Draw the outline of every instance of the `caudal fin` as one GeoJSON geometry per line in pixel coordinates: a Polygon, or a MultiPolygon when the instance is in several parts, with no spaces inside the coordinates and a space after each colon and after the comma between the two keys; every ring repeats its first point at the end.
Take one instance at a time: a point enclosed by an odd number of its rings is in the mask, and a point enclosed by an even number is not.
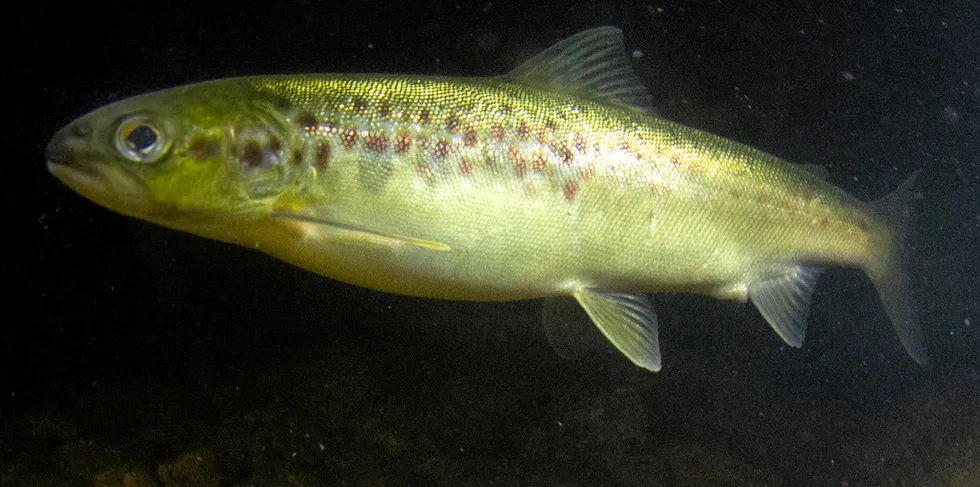
{"type": "Polygon", "coordinates": [[[928,353],[925,346],[917,309],[911,297],[909,280],[906,271],[908,260],[906,244],[913,218],[910,203],[920,171],[917,171],[892,193],[870,204],[873,210],[890,229],[887,248],[882,255],[883,261],[867,271],[903,346],[916,362],[925,365],[928,361],[928,353]]]}

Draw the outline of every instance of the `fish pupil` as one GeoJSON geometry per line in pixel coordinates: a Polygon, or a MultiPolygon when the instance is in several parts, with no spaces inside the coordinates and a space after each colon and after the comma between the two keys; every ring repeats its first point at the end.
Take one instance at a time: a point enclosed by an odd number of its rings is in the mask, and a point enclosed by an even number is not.
{"type": "Polygon", "coordinates": [[[158,138],[156,130],[147,125],[141,125],[134,128],[125,138],[127,144],[133,151],[143,152],[149,149],[157,142],[158,138]]]}

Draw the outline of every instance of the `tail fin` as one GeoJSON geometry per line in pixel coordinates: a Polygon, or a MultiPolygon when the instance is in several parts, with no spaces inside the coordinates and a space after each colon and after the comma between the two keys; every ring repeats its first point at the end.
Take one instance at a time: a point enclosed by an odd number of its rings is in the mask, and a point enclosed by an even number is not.
{"type": "Polygon", "coordinates": [[[921,171],[917,171],[898,188],[890,194],[870,204],[873,210],[890,229],[889,249],[884,254],[886,260],[868,271],[885,309],[903,346],[916,362],[923,365],[928,362],[928,353],[925,345],[916,307],[911,298],[909,282],[906,272],[908,257],[906,244],[913,218],[910,201],[913,197],[917,179],[921,171]]]}

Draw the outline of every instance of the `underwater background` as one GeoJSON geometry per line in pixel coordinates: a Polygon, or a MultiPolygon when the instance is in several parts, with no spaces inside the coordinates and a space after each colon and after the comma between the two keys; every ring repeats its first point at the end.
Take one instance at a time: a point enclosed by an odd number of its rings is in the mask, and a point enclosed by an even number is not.
{"type": "Polygon", "coordinates": [[[98,485],[103,486],[512,486],[980,486],[980,4],[967,1],[830,2],[401,2],[379,1],[195,4],[32,5],[11,18],[6,63],[4,199],[7,283],[0,335],[0,486],[98,485]],[[618,26],[660,113],[671,120],[737,140],[795,162],[825,166],[833,183],[865,201],[886,195],[917,169],[922,169],[910,271],[933,361],[921,368],[904,353],[868,279],[860,271],[832,269],[819,280],[803,349],[787,348],[752,306],[691,295],[655,295],[665,368],[656,375],[634,366],[609,345],[579,360],[563,360],[550,348],[540,327],[539,301],[496,304],[437,301],[383,294],[328,280],[256,252],[172,231],[101,209],[61,185],[45,170],[44,146],[54,131],[90,109],[136,94],[196,81],[252,74],[323,72],[387,72],[473,76],[502,74],[564,37],[601,24],[618,26]]]}

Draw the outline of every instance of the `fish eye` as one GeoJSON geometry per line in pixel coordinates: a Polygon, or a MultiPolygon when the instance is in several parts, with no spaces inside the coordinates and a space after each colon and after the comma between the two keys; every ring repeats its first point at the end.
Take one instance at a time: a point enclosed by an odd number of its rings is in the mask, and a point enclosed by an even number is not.
{"type": "Polygon", "coordinates": [[[151,163],[160,159],[164,154],[168,145],[161,129],[151,121],[143,117],[130,117],[120,122],[116,132],[115,142],[116,148],[123,156],[132,161],[143,163],[151,163]]]}

